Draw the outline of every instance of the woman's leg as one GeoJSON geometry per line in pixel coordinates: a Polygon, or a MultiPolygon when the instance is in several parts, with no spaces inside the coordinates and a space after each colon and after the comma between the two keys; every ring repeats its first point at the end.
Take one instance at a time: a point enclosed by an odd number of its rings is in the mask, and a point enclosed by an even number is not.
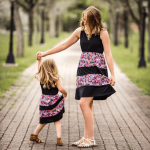
{"type": "MultiPolygon", "coordinates": [[[[94,124],[92,123],[93,121],[93,116],[92,118],[93,114],[93,97],[88,97],[90,98],[86,97],[88,98],[82,98],[80,101],[80,105],[83,115],[84,119],[84,138],[88,138],[93,139],[94,137],[94,126],[93,128],[94,124]],[[90,134],[88,132],[88,131],[90,127],[90,131],[92,128],[91,137],[90,134]],[[89,112],[90,114],[90,119],[89,116],[89,112]],[[88,123],[88,122],[90,122],[89,126],[88,123]],[[85,115],[84,115],[85,113],[87,114],[85,115]],[[86,119],[87,117],[88,119],[88,120],[86,119]],[[87,113],[85,112],[87,111],[87,113]]],[[[76,145],[75,141],[73,144],[72,142],[72,145],[76,145]]],[[[82,139],[80,141],[82,144],[82,139]]],[[[87,143],[86,140],[85,143],[87,143]]]]}
{"type": "MultiPolygon", "coordinates": [[[[84,123],[84,137],[87,138],[88,138],[88,133],[85,122],[84,123]]],[[[93,100],[92,100],[89,106],[90,106],[91,111],[92,113],[92,117],[93,115],[93,100]]]]}
{"type": "Polygon", "coordinates": [[[85,129],[86,133],[85,134],[86,138],[93,139],[94,139],[94,128],[93,113],[93,97],[82,97],[80,101],[80,106],[83,114],[85,125],[85,129]]]}
{"type": "Polygon", "coordinates": [[[54,123],[56,127],[57,137],[60,138],[61,138],[61,124],[60,120],[56,122],[54,122],[54,123]]]}
{"type": "Polygon", "coordinates": [[[39,124],[35,130],[33,134],[36,135],[40,134],[39,133],[46,124],[39,124]]]}

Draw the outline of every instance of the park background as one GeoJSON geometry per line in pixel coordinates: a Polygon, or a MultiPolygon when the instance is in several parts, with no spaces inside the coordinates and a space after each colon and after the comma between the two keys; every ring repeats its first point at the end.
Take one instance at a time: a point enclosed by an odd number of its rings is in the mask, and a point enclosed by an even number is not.
{"type": "MultiPolygon", "coordinates": [[[[112,53],[114,60],[120,68],[131,80],[134,83],[142,90],[141,94],[144,93],[150,96],[150,1],[147,1],[148,5],[143,7],[142,0],[80,0],[17,0],[13,1],[5,0],[0,0],[0,99],[5,98],[6,94],[3,94],[7,91],[9,91],[9,95],[13,97],[18,89],[14,90],[9,89],[17,80],[21,75],[24,70],[37,60],[36,59],[35,55],[37,51],[45,51],[51,48],[59,42],[69,37],[74,30],[79,26],[79,24],[83,10],[92,5],[96,7],[100,10],[102,16],[103,22],[106,22],[108,31],[110,36],[112,53]],[[142,40],[143,14],[143,10],[147,11],[146,12],[145,27],[144,54],[145,66],[139,67],[139,62],[142,56],[142,40]],[[7,57],[10,52],[10,47],[13,52],[14,59],[13,66],[7,68],[7,57]],[[12,26],[11,17],[11,9],[12,3],[14,6],[14,23],[12,26]],[[10,42],[10,30],[13,29],[13,41],[11,46],[10,42]]],[[[5,105],[5,103],[0,104],[1,110],[5,105]]],[[[117,79],[117,73],[116,76],[117,79]]]]}

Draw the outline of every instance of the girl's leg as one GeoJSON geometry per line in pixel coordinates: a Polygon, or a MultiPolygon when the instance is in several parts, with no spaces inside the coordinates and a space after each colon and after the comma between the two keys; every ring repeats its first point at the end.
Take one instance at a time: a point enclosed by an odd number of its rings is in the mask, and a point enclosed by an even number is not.
{"type": "Polygon", "coordinates": [[[35,130],[33,134],[36,135],[40,134],[39,133],[46,124],[39,124],[35,130]]]}
{"type": "Polygon", "coordinates": [[[57,137],[60,138],[61,138],[61,124],[60,120],[56,122],[54,122],[54,123],[56,127],[57,137]]]}

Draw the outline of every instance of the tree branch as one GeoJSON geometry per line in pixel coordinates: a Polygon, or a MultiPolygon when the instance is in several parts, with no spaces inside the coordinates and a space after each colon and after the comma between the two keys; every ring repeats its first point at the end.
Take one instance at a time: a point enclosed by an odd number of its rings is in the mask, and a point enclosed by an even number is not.
{"type": "Polygon", "coordinates": [[[21,6],[25,11],[29,11],[29,9],[23,4],[18,0],[15,0],[17,4],[21,6]]]}
{"type": "Polygon", "coordinates": [[[38,1],[39,0],[35,0],[35,2],[32,2],[31,8],[33,8],[36,4],[38,1]]]}
{"type": "MultiPolygon", "coordinates": [[[[129,9],[131,15],[134,20],[138,25],[140,21],[134,14],[129,3],[129,0],[125,0],[126,3],[129,9]]],[[[139,13],[139,15],[140,15],[140,14],[139,13]]]]}

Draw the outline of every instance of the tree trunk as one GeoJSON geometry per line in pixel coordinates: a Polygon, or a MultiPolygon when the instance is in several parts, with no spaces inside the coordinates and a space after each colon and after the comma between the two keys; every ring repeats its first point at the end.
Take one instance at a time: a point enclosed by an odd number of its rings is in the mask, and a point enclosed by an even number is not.
{"type": "Polygon", "coordinates": [[[150,62],[150,3],[149,1],[148,10],[148,62],[150,62]]]}
{"type": "Polygon", "coordinates": [[[113,13],[111,5],[109,8],[109,15],[110,25],[109,29],[110,27],[110,33],[112,33],[112,37],[111,35],[112,38],[112,41],[114,41],[114,24],[113,13]]]}
{"type": "Polygon", "coordinates": [[[125,48],[128,48],[128,12],[125,8],[124,10],[124,33],[125,43],[124,44],[125,48]]]}
{"type": "Polygon", "coordinates": [[[63,28],[62,16],[63,15],[59,14],[59,32],[61,32],[63,28]]]}
{"type": "Polygon", "coordinates": [[[115,28],[114,35],[114,45],[118,46],[116,45],[118,45],[118,29],[119,21],[118,23],[119,17],[119,12],[117,10],[116,12],[115,25],[114,30],[115,28]]]}
{"type": "Polygon", "coordinates": [[[141,53],[142,43],[142,20],[143,18],[141,16],[140,20],[140,24],[138,25],[139,31],[139,55],[138,53],[139,59],[141,57],[141,53]]]}
{"type": "Polygon", "coordinates": [[[34,8],[34,38],[35,44],[38,44],[38,18],[37,9],[38,5],[36,3],[36,6],[34,8]]]}
{"type": "Polygon", "coordinates": [[[22,25],[19,13],[19,8],[17,3],[15,1],[14,3],[14,14],[15,24],[17,32],[17,57],[20,57],[24,56],[24,41],[23,32],[22,25]]]}
{"type": "Polygon", "coordinates": [[[28,46],[32,46],[32,42],[33,28],[33,10],[34,9],[30,8],[29,13],[29,28],[28,41],[28,46]]]}
{"type": "Polygon", "coordinates": [[[49,21],[50,28],[49,26],[50,37],[55,37],[56,33],[56,29],[55,25],[56,21],[56,15],[54,3],[51,3],[51,7],[49,12],[50,18],[50,23],[49,21]]]}

